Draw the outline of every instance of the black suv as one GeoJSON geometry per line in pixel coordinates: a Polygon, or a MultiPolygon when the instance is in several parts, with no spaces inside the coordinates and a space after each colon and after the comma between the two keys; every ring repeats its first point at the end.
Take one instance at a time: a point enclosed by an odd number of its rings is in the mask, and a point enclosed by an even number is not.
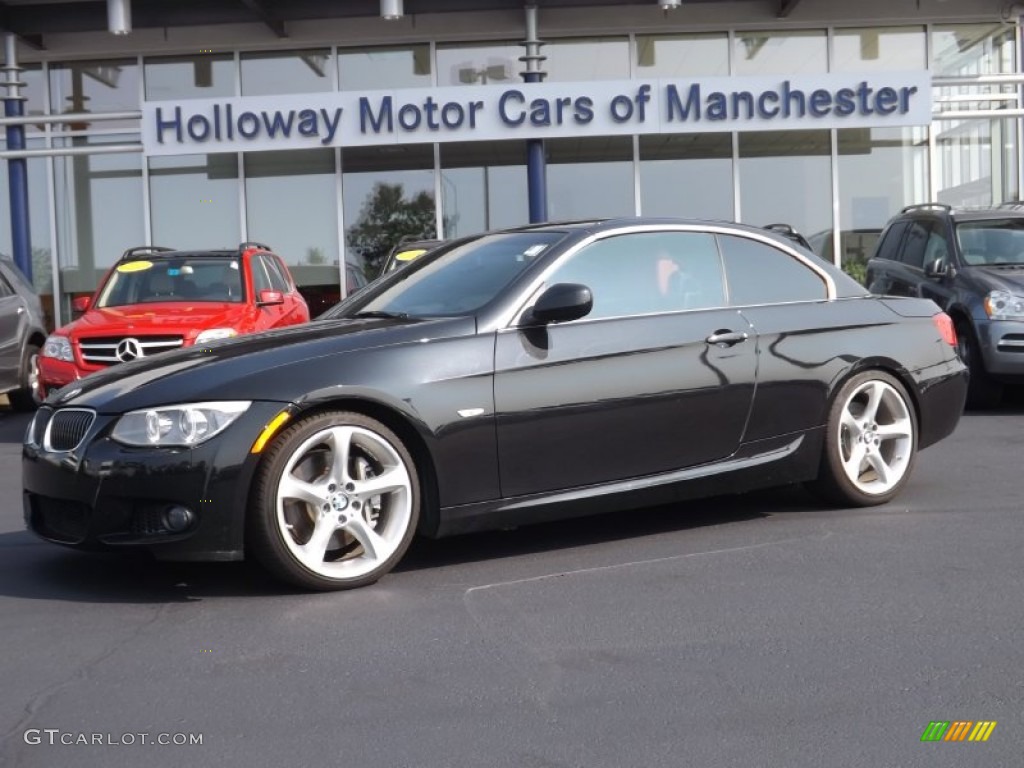
{"type": "Polygon", "coordinates": [[[970,370],[969,406],[984,407],[998,404],[1005,384],[1024,383],[1024,202],[1010,202],[995,208],[955,209],[942,203],[908,206],[888,223],[867,266],[866,283],[872,293],[930,298],[951,316],[956,326],[959,354],[970,370]]]}

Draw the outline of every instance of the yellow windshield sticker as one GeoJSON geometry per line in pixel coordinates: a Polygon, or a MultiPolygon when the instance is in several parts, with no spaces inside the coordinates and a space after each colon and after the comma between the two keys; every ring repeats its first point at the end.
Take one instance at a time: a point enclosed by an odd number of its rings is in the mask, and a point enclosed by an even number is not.
{"type": "Polygon", "coordinates": [[[405,251],[398,253],[395,257],[397,261],[410,261],[425,253],[427,249],[415,249],[413,250],[405,251]]]}
{"type": "Polygon", "coordinates": [[[128,273],[148,270],[155,265],[149,261],[131,261],[120,265],[117,267],[117,271],[123,273],[128,273]]]}

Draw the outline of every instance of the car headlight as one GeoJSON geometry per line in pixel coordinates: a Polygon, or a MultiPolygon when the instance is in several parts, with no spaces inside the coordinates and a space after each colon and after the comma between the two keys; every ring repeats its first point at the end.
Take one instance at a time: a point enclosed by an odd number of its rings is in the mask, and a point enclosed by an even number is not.
{"type": "Polygon", "coordinates": [[[984,304],[985,311],[992,320],[1024,320],[1024,298],[1002,290],[993,290],[985,297],[984,304]]]}
{"type": "Polygon", "coordinates": [[[134,446],[172,446],[191,447],[202,443],[223,431],[249,408],[251,401],[228,401],[184,404],[146,409],[128,412],[119,419],[111,435],[112,439],[123,444],[134,446]]]}
{"type": "Polygon", "coordinates": [[[70,362],[74,362],[74,358],[70,340],[66,336],[55,334],[48,337],[43,345],[42,356],[70,362]]]}
{"type": "Polygon", "coordinates": [[[222,339],[232,338],[238,335],[237,331],[232,328],[216,328],[205,330],[199,333],[194,343],[195,345],[199,345],[222,339]]]}

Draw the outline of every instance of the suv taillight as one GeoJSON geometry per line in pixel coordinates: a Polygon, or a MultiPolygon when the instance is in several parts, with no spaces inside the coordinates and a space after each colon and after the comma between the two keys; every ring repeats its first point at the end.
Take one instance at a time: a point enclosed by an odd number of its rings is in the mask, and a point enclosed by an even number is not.
{"type": "Polygon", "coordinates": [[[955,347],[957,343],[956,331],[952,320],[948,314],[941,312],[932,316],[932,320],[940,335],[943,340],[950,345],[955,347]]]}

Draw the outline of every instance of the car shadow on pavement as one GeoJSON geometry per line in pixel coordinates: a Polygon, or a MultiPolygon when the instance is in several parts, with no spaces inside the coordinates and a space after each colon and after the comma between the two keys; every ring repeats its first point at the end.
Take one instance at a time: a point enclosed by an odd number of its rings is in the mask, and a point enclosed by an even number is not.
{"type": "MultiPolygon", "coordinates": [[[[78,552],[41,541],[25,530],[0,534],[0,596],[24,599],[96,603],[183,603],[218,597],[260,597],[309,594],[282,584],[253,563],[162,563],[142,554],[119,553],[109,554],[78,552]]],[[[761,518],[779,512],[796,512],[821,508],[818,503],[798,489],[779,489],[740,496],[720,497],[682,504],[631,511],[628,515],[604,515],[523,527],[516,530],[478,533],[437,540],[418,539],[395,572],[426,570],[485,560],[519,556],[761,518]]]]}

